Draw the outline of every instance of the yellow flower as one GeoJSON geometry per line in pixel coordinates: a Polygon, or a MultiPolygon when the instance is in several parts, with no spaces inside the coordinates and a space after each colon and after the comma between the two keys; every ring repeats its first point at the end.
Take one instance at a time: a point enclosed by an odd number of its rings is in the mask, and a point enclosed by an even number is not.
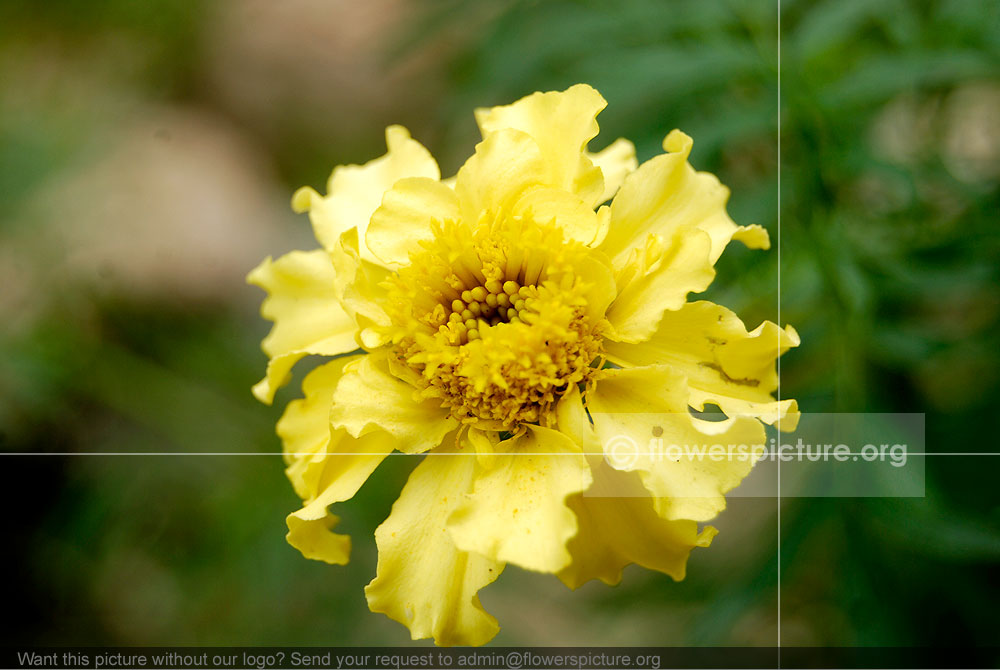
{"type": "Polygon", "coordinates": [[[386,129],[388,154],[365,165],[335,168],[324,196],[307,187],[293,195],[294,210],[308,213],[321,248],[265,260],[248,278],[268,292],[261,313],[276,323],[262,346],[270,358],[265,378],[253,390],[267,404],[299,358],[312,354],[336,357],[305,376],[302,399],[292,401],[278,424],[290,479],[305,505],[288,517],[288,541],[307,557],[342,565],[349,558],[350,538],[330,530],[339,521],[327,507],[350,498],[389,453],[424,454],[376,536],[379,555],[376,578],[365,588],[370,607],[408,626],[414,639],[432,637],[440,646],[485,644],[500,628],[479,602],[478,591],[497,579],[507,563],[556,575],[572,589],[594,577],[614,585],[630,562],[682,579],[691,548],[709,545],[716,529],[698,526],[724,509],[724,493],[737,485],[753,465],[752,459],[665,461],[643,452],[623,463],[601,457],[601,448],[622,432],[623,418],[676,444],[763,444],[763,422],[794,424],[798,413],[794,400],[775,401],[775,358],[799,341],[794,330],[765,323],[749,333],[735,313],[709,302],[687,302],[688,293],[704,291],[715,276],[714,263],[733,238],[755,249],[769,247],[767,232],[758,226],[738,227],[724,211],[729,191],[715,178],[688,165],[692,139],[675,129],[664,141],[665,153],[637,166],[633,144],[621,139],[597,154],[586,151],[606,100],[585,84],[563,92],[535,93],[511,105],[476,112],[483,139],[453,180],[442,180],[435,159],[400,126],[386,129]],[[723,422],[703,422],[688,411],[717,405],[729,417],[723,422]]]}

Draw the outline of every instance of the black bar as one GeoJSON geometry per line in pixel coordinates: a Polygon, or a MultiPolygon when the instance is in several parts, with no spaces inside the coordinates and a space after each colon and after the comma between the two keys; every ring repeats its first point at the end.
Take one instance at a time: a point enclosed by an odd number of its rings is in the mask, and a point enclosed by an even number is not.
{"type": "Polygon", "coordinates": [[[787,647],[674,647],[642,648],[612,647],[490,647],[484,648],[374,647],[7,647],[0,651],[0,667],[66,670],[146,668],[177,668],[193,670],[248,668],[259,670],[300,670],[304,668],[341,668],[345,670],[379,670],[391,668],[411,668],[507,670],[534,668],[546,670],[649,668],[1000,668],[1000,647],[969,648],[787,647]]]}

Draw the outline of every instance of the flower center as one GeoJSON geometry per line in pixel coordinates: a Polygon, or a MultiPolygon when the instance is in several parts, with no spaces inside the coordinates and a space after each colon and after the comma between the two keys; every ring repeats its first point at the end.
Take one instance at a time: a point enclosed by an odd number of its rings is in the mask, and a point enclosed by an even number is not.
{"type": "Polygon", "coordinates": [[[458,420],[488,430],[509,430],[521,423],[554,424],[554,405],[570,386],[590,383],[602,350],[601,330],[603,318],[598,322],[587,312],[588,281],[580,273],[583,259],[592,251],[577,243],[564,241],[561,231],[553,226],[540,226],[516,216],[478,227],[476,233],[463,226],[449,223],[438,226],[435,237],[390,282],[389,310],[398,359],[410,373],[410,379],[425,397],[438,398],[458,420]]]}
{"type": "Polygon", "coordinates": [[[507,280],[501,283],[500,279],[491,279],[484,284],[462,291],[459,298],[452,301],[446,323],[439,326],[439,331],[448,335],[448,339],[455,344],[463,344],[481,337],[481,333],[487,328],[504,323],[529,323],[537,318],[537,314],[530,310],[536,302],[538,291],[536,286],[521,286],[516,280],[507,280]]]}

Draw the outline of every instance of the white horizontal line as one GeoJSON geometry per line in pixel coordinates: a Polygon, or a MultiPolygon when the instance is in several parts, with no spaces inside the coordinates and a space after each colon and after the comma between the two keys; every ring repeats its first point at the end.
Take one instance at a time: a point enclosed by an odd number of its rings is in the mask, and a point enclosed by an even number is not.
{"type": "MultiPolygon", "coordinates": [[[[312,452],[289,454],[278,452],[0,452],[0,456],[39,457],[80,456],[270,456],[297,456],[301,457],[320,456],[478,456],[477,452],[425,452],[412,454],[401,452],[382,454],[367,452],[312,452]]],[[[905,456],[1000,456],[1000,452],[907,452],[905,456]]],[[[491,452],[496,455],[537,456],[578,456],[581,452],[534,452],[530,453],[510,452],[491,452]]],[[[618,455],[622,459],[643,456],[653,456],[662,458],[666,455],[662,452],[638,453],[630,453],[618,455]]],[[[785,463],[797,460],[816,462],[820,460],[837,460],[832,454],[826,459],[811,460],[807,454],[800,458],[783,459],[785,463]]],[[[691,456],[710,458],[725,455],[700,452],[690,452],[691,456]]],[[[848,452],[839,456],[866,456],[860,452],[848,452]]],[[[883,458],[880,454],[878,459],[866,462],[874,462],[883,458]]],[[[588,456],[601,454],[587,452],[588,456]]],[[[734,454],[735,459],[742,454],[734,454]]],[[[773,460],[771,457],[760,460],[773,460]]]]}

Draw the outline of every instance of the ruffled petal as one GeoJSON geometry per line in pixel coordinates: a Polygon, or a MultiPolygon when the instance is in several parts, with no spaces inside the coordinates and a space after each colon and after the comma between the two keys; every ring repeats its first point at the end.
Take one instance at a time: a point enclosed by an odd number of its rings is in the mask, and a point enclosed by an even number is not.
{"type": "Polygon", "coordinates": [[[644,247],[633,249],[632,254],[617,272],[618,295],[606,314],[613,329],[607,336],[612,340],[634,342],[646,339],[653,334],[665,311],[678,309],[686,303],[688,292],[701,292],[710,285],[715,275],[710,258],[711,239],[703,230],[693,227],[675,229],[667,240],[656,236],[649,236],[644,247]]]}
{"type": "Polygon", "coordinates": [[[519,130],[508,128],[490,133],[476,148],[475,154],[462,166],[456,177],[455,192],[459,200],[463,221],[472,226],[488,223],[502,212],[529,217],[537,224],[556,224],[568,238],[589,245],[602,236],[608,224],[610,212],[595,213],[587,199],[570,190],[552,186],[545,157],[534,138],[519,130]]]}
{"type": "Polygon", "coordinates": [[[376,257],[387,264],[405,264],[409,259],[410,252],[419,251],[421,241],[431,240],[434,235],[433,224],[459,220],[461,216],[457,197],[452,189],[438,181],[425,178],[407,178],[399,181],[386,193],[381,205],[375,210],[366,234],[366,242],[369,249],[376,257]]]}
{"type": "Polygon", "coordinates": [[[659,516],[669,520],[684,519],[707,522],[726,507],[724,494],[739,484],[749,472],[759,455],[765,439],[763,425],[754,419],[739,416],[716,423],[695,419],[687,410],[686,378],[670,367],[658,365],[631,369],[607,370],[586,397],[594,428],[594,437],[605,453],[609,464],[619,470],[638,472],[644,486],[652,495],[654,508],[659,516]]]}
{"type": "Polygon", "coordinates": [[[638,166],[634,144],[626,139],[620,138],[598,153],[586,153],[586,157],[602,171],[604,189],[600,197],[600,202],[605,202],[613,198],[620,188],[627,175],[635,171],[638,166]]]}
{"type": "Polygon", "coordinates": [[[503,563],[457,549],[446,529],[447,519],[471,489],[478,460],[462,451],[468,447],[457,447],[457,454],[443,448],[429,454],[411,474],[388,518],[375,532],[379,553],[376,578],[365,588],[370,610],[384,614],[408,627],[414,640],[433,637],[436,644],[443,646],[484,644],[494,637],[499,629],[496,619],[484,611],[477,594],[480,589],[493,582],[505,567],[503,563]]]}
{"type": "Polygon", "coordinates": [[[387,291],[382,284],[390,276],[390,271],[380,265],[363,259],[360,254],[357,229],[351,229],[343,234],[339,243],[330,252],[330,257],[336,272],[336,281],[337,291],[344,309],[358,325],[357,341],[360,346],[369,349],[378,348],[387,342],[385,328],[390,325],[390,320],[383,307],[387,298],[387,291]]]}
{"type": "Polygon", "coordinates": [[[264,289],[269,294],[262,304],[261,315],[275,323],[261,346],[270,358],[265,378],[253,388],[254,395],[263,402],[270,404],[277,389],[287,382],[288,374],[296,362],[308,354],[334,356],[357,349],[355,338],[357,327],[354,321],[341,306],[335,284],[336,273],[328,255],[322,250],[308,251],[293,251],[274,261],[269,257],[248,275],[247,281],[264,289]]]}
{"type": "Polygon", "coordinates": [[[735,224],[724,210],[730,192],[712,173],[696,172],[687,160],[693,144],[691,138],[675,129],[664,139],[663,148],[669,153],[651,158],[626,177],[611,206],[611,226],[600,248],[617,260],[627,259],[630,249],[642,244],[650,233],[669,238],[678,227],[696,226],[709,234],[711,241],[710,261],[714,264],[731,239],[738,239],[751,248],[769,248],[767,231],[757,225],[742,227],[735,224]]]}
{"type": "Polygon", "coordinates": [[[751,416],[759,418],[769,424],[779,424],[783,430],[794,430],[799,414],[796,401],[792,399],[776,402],[772,396],[778,384],[775,362],[778,356],[799,344],[798,333],[789,325],[783,330],[773,323],[764,322],[750,333],[736,314],[724,307],[705,301],[698,301],[665,313],[652,337],[646,341],[634,344],[607,342],[608,358],[618,364],[628,366],[643,366],[659,363],[667,364],[686,376],[689,391],[688,404],[702,411],[707,403],[716,405],[729,416],[751,416]]]}
{"type": "Polygon", "coordinates": [[[338,564],[347,564],[350,553],[350,536],[332,533],[331,529],[339,519],[328,511],[329,505],[351,499],[380,464],[393,450],[395,441],[389,434],[379,429],[354,440],[342,429],[334,432],[325,451],[314,453],[310,459],[301,459],[307,465],[302,474],[307,486],[316,491],[311,498],[306,498],[303,507],[288,516],[286,520],[289,530],[286,540],[307,558],[338,564]]]}
{"type": "Polygon", "coordinates": [[[305,501],[314,500],[320,491],[319,481],[333,437],[329,417],[334,391],[346,364],[358,360],[361,356],[345,356],[320,366],[311,371],[302,382],[304,397],[289,402],[276,427],[276,431],[282,442],[287,475],[299,497],[305,501]]]}
{"type": "Polygon", "coordinates": [[[473,449],[476,455],[477,460],[481,468],[486,469],[492,468],[496,458],[496,450],[499,443],[501,442],[499,433],[495,431],[483,430],[470,426],[465,434],[465,440],[473,449]]]}
{"type": "Polygon", "coordinates": [[[395,439],[384,431],[376,430],[356,439],[349,436],[344,429],[333,431],[326,448],[296,461],[304,466],[295,473],[292,465],[288,469],[290,480],[299,475],[310,497],[304,498],[304,506],[286,518],[289,532],[286,538],[290,544],[301,551],[305,557],[336,564],[347,564],[350,551],[350,537],[329,532],[339,518],[327,511],[328,506],[351,499],[384,459],[393,451],[395,439]]]}
{"type": "Polygon", "coordinates": [[[331,431],[329,416],[334,391],[346,364],[360,357],[344,357],[316,368],[303,381],[304,398],[291,401],[277,425],[277,431],[282,440],[287,467],[286,473],[305,505],[286,519],[289,531],[286,539],[306,557],[335,564],[345,564],[349,559],[350,537],[330,532],[338,518],[327,511],[329,505],[351,499],[393,448],[395,440],[383,431],[374,431],[354,440],[343,429],[331,431]]]}
{"type": "Polygon", "coordinates": [[[587,488],[591,482],[589,467],[580,447],[558,431],[530,425],[526,433],[500,443],[489,468],[477,474],[473,490],[449,517],[448,528],[457,547],[499,561],[513,563],[527,569],[551,573],[558,572],[570,562],[570,556],[566,548],[567,541],[577,533],[575,514],[566,506],[566,498],[587,488]]]}
{"type": "Polygon", "coordinates": [[[314,519],[316,509],[304,508],[287,516],[286,523],[288,530],[286,538],[290,545],[299,550],[305,558],[317,560],[336,565],[346,565],[349,560],[351,545],[350,536],[330,531],[341,520],[337,516],[329,513],[323,508],[314,519]]]}
{"type": "Polygon", "coordinates": [[[537,143],[531,136],[518,130],[508,129],[492,133],[476,146],[475,152],[460,169],[456,177],[455,191],[459,199],[464,222],[476,226],[484,212],[495,215],[502,211],[509,211],[526,190],[546,185],[547,167],[537,143]]]}
{"type": "Polygon", "coordinates": [[[679,581],[685,578],[688,555],[694,547],[708,547],[717,530],[709,525],[700,531],[696,522],[689,520],[667,520],[657,515],[653,500],[635,473],[618,471],[601,462],[593,466],[594,484],[584,493],[570,497],[567,504],[577,516],[579,531],[567,546],[573,561],[557,575],[568,587],[575,589],[591,579],[598,579],[612,586],[620,582],[623,568],[634,563],[646,568],[662,572],[679,581]]]}
{"type": "Polygon", "coordinates": [[[709,526],[699,532],[696,522],[688,520],[667,520],[658,515],[652,494],[644,487],[638,473],[616,470],[605,461],[602,446],[593,435],[593,430],[578,389],[574,387],[565,394],[557,406],[557,429],[585,449],[594,481],[586,491],[568,498],[567,504],[577,517],[578,531],[566,546],[573,560],[557,575],[567,586],[574,589],[593,578],[615,585],[620,581],[623,568],[632,563],[667,574],[676,580],[684,579],[687,559],[692,547],[709,545],[717,530],[709,526]]]}
{"type": "Polygon", "coordinates": [[[343,428],[353,437],[360,437],[374,430],[384,430],[396,439],[396,449],[411,454],[421,453],[439,445],[446,434],[459,424],[439,402],[419,397],[413,386],[393,375],[384,352],[368,355],[346,367],[334,393],[330,419],[334,428],[343,428]]]}
{"type": "MultiPolygon", "coordinates": [[[[325,197],[308,187],[300,188],[292,197],[292,208],[298,212],[308,211],[316,238],[328,250],[338,245],[341,234],[356,227],[362,240],[371,216],[381,203],[384,194],[400,179],[408,177],[426,177],[437,181],[440,176],[438,165],[426,148],[411,138],[409,131],[402,126],[394,125],[386,129],[387,154],[361,166],[355,165],[339,166],[335,168],[328,182],[328,193],[325,197]]],[[[378,261],[364,245],[361,250],[361,257],[371,262],[378,261]]]]}
{"type": "Polygon", "coordinates": [[[588,317],[593,323],[598,323],[604,318],[609,306],[617,297],[618,291],[614,273],[606,258],[598,254],[582,257],[576,266],[575,271],[579,277],[583,278],[586,303],[585,309],[588,317]]]}
{"type": "Polygon", "coordinates": [[[525,216],[539,225],[552,224],[560,228],[568,239],[580,242],[586,245],[592,244],[605,229],[604,219],[590,206],[574,194],[560,189],[545,187],[540,187],[529,190],[517,200],[513,208],[513,214],[525,216]]]}
{"type": "Polygon", "coordinates": [[[622,569],[633,563],[664,573],[679,581],[684,578],[688,555],[693,547],[708,547],[717,531],[709,525],[699,533],[697,523],[686,519],[668,520],[657,514],[654,497],[643,485],[637,473],[616,470],[605,461],[602,446],[596,438],[578,390],[574,387],[563,396],[556,409],[559,431],[570,437],[585,449],[594,481],[586,491],[569,497],[566,503],[576,516],[578,531],[566,546],[573,560],[557,575],[571,590],[594,578],[609,584],[621,582],[622,569]]]}
{"type": "Polygon", "coordinates": [[[584,152],[589,141],[598,135],[599,129],[596,117],[607,105],[606,100],[593,88],[585,84],[577,84],[564,91],[537,92],[509,105],[476,110],[476,119],[485,140],[492,133],[506,129],[514,129],[529,134],[538,145],[547,164],[546,184],[577,194],[591,209],[602,200],[606,187],[601,171],[584,152]]]}
{"type": "Polygon", "coordinates": [[[596,441],[589,435],[592,431],[591,421],[585,408],[583,398],[578,386],[572,385],[562,396],[556,406],[556,428],[579,446],[587,455],[591,465],[595,466],[600,459],[592,459],[594,455],[601,456],[603,452],[599,449],[595,451],[590,450],[596,445],[596,441]]]}

